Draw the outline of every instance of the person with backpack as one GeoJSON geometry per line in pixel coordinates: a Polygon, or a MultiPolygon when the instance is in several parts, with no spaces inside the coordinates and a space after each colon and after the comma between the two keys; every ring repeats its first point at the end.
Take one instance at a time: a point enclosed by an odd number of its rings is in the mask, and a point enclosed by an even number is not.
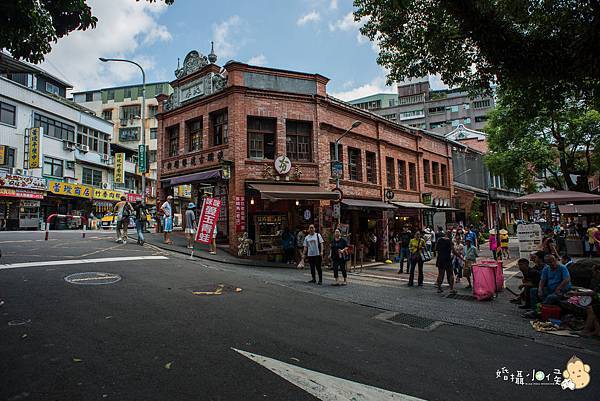
{"type": "Polygon", "coordinates": [[[113,213],[113,222],[116,216],[116,232],[117,238],[116,242],[126,244],[128,239],[127,234],[128,227],[133,208],[129,202],[128,203],[125,196],[121,196],[119,202],[114,206],[113,213]]]}
{"type": "Polygon", "coordinates": [[[312,223],[309,227],[309,231],[304,240],[302,258],[306,255],[310,264],[312,279],[308,283],[317,283],[316,278],[315,269],[318,273],[318,285],[322,285],[322,270],[321,266],[323,253],[323,243],[324,241],[321,235],[315,231],[315,227],[312,223]]]}
{"type": "Polygon", "coordinates": [[[347,281],[346,260],[348,243],[345,239],[341,237],[341,231],[337,228],[334,233],[334,237],[331,246],[331,257],[334,276],[335,281],[334,286],[347,285],[347,281]],[[342,272],[343,281],[340,285],[338,274],[338,270],[342,272]]]}
{"type": "Polygon", "coordinates": [[[136,243],[143,246],[145,241],[144,236],[145,226],[147,221],[147,217],[148,213],[146,207],[139,198],[135,204],[134,208],[135,214],[135,218],[136,230],[138,238],[136,243]]]}
{"type": "Polygon", "coordinates": [[[423,251],[426,250],[426,246],[425,242],[421,237],[421,233],[418,231],[416,231],[413,238],[411,239],[409,244],[410,260],[411,264],[410,265],[409,281],[408,286],[412,287],[414,284],[414,278],[415,268],[419,267],[418,268],[418,286],[423,287],[424,276],[423,269],[424,260],[423,259],[423,251]]]}

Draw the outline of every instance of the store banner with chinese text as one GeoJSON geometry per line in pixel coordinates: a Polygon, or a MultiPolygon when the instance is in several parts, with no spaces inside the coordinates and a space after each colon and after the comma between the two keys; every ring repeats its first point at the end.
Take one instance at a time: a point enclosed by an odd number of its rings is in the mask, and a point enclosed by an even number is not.
{"type": "Polygon", "coordinates": [[[4,173],[0,173],[0,187],[8,187],[13,188],[33,190],[44,191],[46,190],[46,179],[39,177],[17,175],[4,173]]]}
{"type": "Polygon", "coordinates": [[[85,185],[70,183],[48,180],[48,191],[55,194],[62,195],[78,197],[87,198],[91,199],[93,192],[91,187],[85,185]]]}
{"type": "Polygon", "coordinates": [[[41,128],[30,128],[29,131],[28,157],[29,163],[29,168],[32,169],[37,168],[41,168],[40,159],[41,152],[40,151],[40,146],[41,128]]]}
{"type": "Polygon", "coordinates": [[[119,201],[121,196],[126,195],[122,192],[111,190],[107,190],[98,188],[94,188],[93,191],[93,198],[97,200],[118,201],[119,201]]]}
{"type": "Polygon", "coordinates": [[[125,182],[125,172],[124,167],[125,157],[125,153],[115,153],[114,160],[114,182],[117,183],[124,184],[125,182]]]}
{"type": "Polygon", "coordinates": [[[246,221],[245,200],[245,196],[235,196],[235,220],[236,232],[244,232],[246,229],[246,221]]]}
{"type": "Polygon", "coordinates": [[[213,237],[213,233],[219,217],[222,202],[218,199],[208,197],[204,199],[200,218],[195,237],[195,241],[200,243],[209,244],[213,237]]]}

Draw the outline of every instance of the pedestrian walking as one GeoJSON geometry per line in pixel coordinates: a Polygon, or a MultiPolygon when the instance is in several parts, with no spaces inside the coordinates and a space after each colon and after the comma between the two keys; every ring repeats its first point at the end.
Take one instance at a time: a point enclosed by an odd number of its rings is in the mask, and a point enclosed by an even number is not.
{"type": "Polygon", "coordinates": [[[418,230],[414,235],[409,244],[410,260],[411,264],[410,269],[409,281],[408,286],[414,286],[414,271],[418,266],[418,286],[422,288],[424,279],[423,266],[424,262],[422,252],[426,250],[426,246],[425,241],[421,238],[421,234],[418,230]]]}
{"type": "Polygon", "coordinates": [[[173,199],[172,195],[168,195],[166,201],[162,204],[160,209],[164,215],[164,244],[172,244],[171,235],[172,230],[173,232],[173,216],[171,203],[173,199]]]}
{"type": "Polygon", "coordinates": [[[336,286],[343,285],[347,285],[347,276],[346,265],[347,247],[348,245],[346,239],[341,237],[341,231],[337,228],[334,233],[334,237],[331,246],[331,257],[335,282],[333,285],[336,286]],[[342,273],[343,281],[340,285],[338,274],[338,269],[342,273]]]}
{"type": "Polygon", "coordinates": [[[433,239],[434,235],[433,230],[431,230],[428,226],[424,228],[423,234],[423,238],[425,242],[427,251],[430,253],[432,252],[433,239]]]}
{"type": "Polygon", "coordinates": [[[452,251],[452,264],[454,272],[456,278],[456,282],[460,282],[463,275],[464,255],[464,246],[462,242],[460,237],[455,237],[454,239],[452,251]]]}
{"type": "Polygon", "coordinates": [[[509,242],[509,234],[507,230],[506,229],[502,229],[499,231],[500,243],[502,259],[510,259],[509,242]]]}
{"type": "Polygon", "coordinates": [[[586,231],[588,246],[588,257],[594,257],[595,249],[595,241],[594,234],[599,230],[595,223],[591,222],[590,224],[589,222],[588,228],[586,231]]]}
{"type": "Polygon", "coordinates": [[[188,205],[185,215],[185,234],[187,241],[187,249],[193,249],[194,237],[196,230],[196,224],[195,205],[192,201],[188,205]]]}
{"type": "Polygon", "coordinates": [[[497,233],[495,229],[491,229],[489,232],[489,239],[488,237],[489,244],[489,248],[492,253],[494,261],[495,259],[496,261],[498,257],[497,252],[498,244],[496,234],[497,236],[497,233]]]}
{"type": "Polygon", "coordinates": [[[409,245],[412,237],[411,232],[404,227],[400,236],[399,269],[398,274],[403,273],[404,263],[404,259],[408,260],[407,261],[407,267],[406,272],[408,273],[410,269],[410,265],[411,263],[410,258],[409,245]]]}
{"type": "MultiPolygon", "coordinates": [[[[296,243],[297,253],[299,260],[299,262],[303,261],[303,253],[304,241],[306,234],[304,230],[300,228],[297,232],[296,235],[296,243]]],[[[304,269],[304,265],[303,263],[299,263],[299,268],[304,269]]]]}
{"type": "Polygon", "coordinates": [[[443,293],[442,286],[444,275],[446,275],[448,283],[450,287],[450,293],[452,294],[456,293],[454,286],[454,275],[452,269],[452,257],[453,245],[447,233],[442,237],[437,239],[436,244],[436,250],[437,254],[436,265],[438,269],[438,275],[436,283],[438,293],[443,293]]]}
{"type": "Polygon", "coordinates": [[[312,223],[309,227],[309,231],[304,240],[302,257],[307,256],[310,266],[312,279],[308,283],[317,283],[315,269],[318,274],[318,284],[322,285],[322,271],[321,267],[323,252],[323,239],[321,235],[315,231],[315,227],[312,223]]]}
{"type": "Polygon", "coordinates": [[[294,252],[295,250],[295,238],[293,234],[288,227],[285,227],[282,233],[281,239],[282,243],[282,247],[284,252],[284,263],[291,264],[295,264],[294,252]]]}
{"type": "Polygon", "coordinates": [[[215,223],[211,239],[209,247],[209,254],[214,255],[218,254],[217,253],[217,247],[216,240],[218,232],[217,224],[215,221],[215,223]]]}
{"type": "Polygon", "coordinates": [[[145,241],[144,236],[145,228],[148,214],[146,206],[142,202],[142,201],[138,199],[135,204],[134,208],[135,214],[135,218],[136,230],[138,239],[137,240],[137,244],[143,246],[145,241]]]}
{"type": "Polygon", "coordinates": [[[128,203],[125,196],[121,196],[120,201],[115,204],[113,211],[113,223],[116,218],[116,235],[117,237],[116,242],[126,244],[128,237],[127,233],[130,220],[130,217],[133,212],[133,208],[129,202],[128,203]]]}
{"type": "Polygon", "coordinates": [[[464,263],[463,276],[467,279],[468,283],[467,288],[472,288],[471,280],[472,266],[476,261],[478,255],[476,247],[472,244],[470,239],[467,238],[464,253],[464,263]]]}

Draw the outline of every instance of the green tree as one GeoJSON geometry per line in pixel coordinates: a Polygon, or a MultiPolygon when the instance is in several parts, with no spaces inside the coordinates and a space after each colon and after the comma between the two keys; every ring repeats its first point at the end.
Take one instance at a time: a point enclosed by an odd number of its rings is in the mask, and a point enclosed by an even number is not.
{"type": "Polygon", "coordinates": [[[469,220],[470,224],[472,224],[476,226],[478,226],[481,220],[481,202],[479,198],[478,197],[474,197],[471,206],[471,208],[469,216],[469,220]]]}
{"type": "MultiPolygon", "coordinates": [[[[2,0],[0,4],[0,49],[7,49],[13,57],[27,60],[33,63],[44,61],[44,55],[51,51],[51,42],[55,43],[61,38],[76,30],[85,30],[96,26],[97,18],[93,16],[91,8],[87,5],[85,0],[2,0]]],[[[162,0],[167,4],[173,4],[174,0],[162,0]]],[[[149,2],[154,2],[157,0],[145,0],[149,2]]]]}
{"type": "Polygon", "coordinates": [[[490,152],[486,157],[486,163],[493,174],[502,175],[509,186],[517,188],[523,185],[529,190],[533,190],[535,178],[542,178],[548,186],[559,189],[566,187],[570,190],[589,191],[587,178],[600,170],[600,112],[575,96],[564,96],[562,104],[558,104],[555,100],[535,99],[531,94],[516,90],[500,89],[496,109],[491,112],[486,127],[490,152]],[[578,177],[573,180],[572,175],[578,177]]]}
{"type": "Polygon", "coordinates": [[[388,81],[401,81],[408,77],[418,77],[430,74],[440,74],[443,81],[451,86],[467,88],[475,92],[489,89],[490,83],[496,82],[506,87],[527,89],[545,97],[575,91],[585,98],[598,99],[600,91],[600,64],[599,60],[600,26],[600,1],[594,0],[355,0],[355,19],[365,22],[361,30],[364,35],[378,42],[380,49],[378,63],[389,69],[388,81]]]}

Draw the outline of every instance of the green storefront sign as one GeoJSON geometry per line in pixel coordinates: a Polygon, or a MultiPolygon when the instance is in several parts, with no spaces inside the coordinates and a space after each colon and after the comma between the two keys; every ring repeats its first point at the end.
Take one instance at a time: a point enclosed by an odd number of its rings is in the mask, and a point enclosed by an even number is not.
{"type": "Polygon", "coordinates": [[[140,173],[144,173],[148,172],[148,146],[143,145],[139,145],[138,150],[138,169],[140,173]]]}

